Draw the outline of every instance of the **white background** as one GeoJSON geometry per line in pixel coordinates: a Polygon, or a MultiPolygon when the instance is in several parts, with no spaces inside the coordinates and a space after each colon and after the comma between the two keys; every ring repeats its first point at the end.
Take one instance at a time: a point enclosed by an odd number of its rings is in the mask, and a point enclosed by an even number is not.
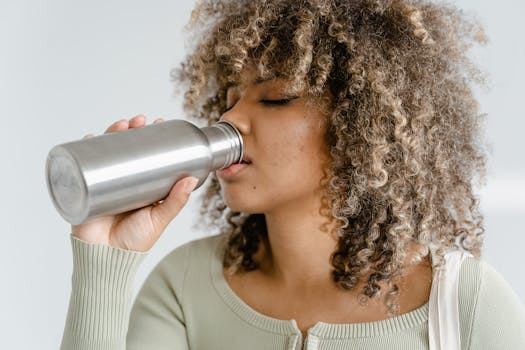
{"type": "MultiPolygon", "coordinates": [[[[185,55],[184,28],[193,6],[193,1],[147,1],[126,0],[77,2],[60,0],[0,0],[0,102],[1,218],[2,224],[0,264],[0,349],[57,349],[60,343],[69,301],[72,266],[69,226],[54,209],[45,186],[44,164],[48,151],[56,144],[79,139],[88,133],[100,134],[114,121],[145,113],[150,124],[157,117],[182,119],[181,97],[173,94],[174,88],[169,78],[169,70],[177,65],[185,55]]],[[[525,281],[521,266],[525,243],[522,219],[525,215],[525,158],[521,150],[525,149],[525,114],[523,110],[525,45],[521,23],[525,5],[521,0],[482,1],[462,0],[455,3],[466,10],[474,10],[486,28],[491,42],[485,49],[473,51],[474,56],[491,76],[489,91],[477,91],[483,113],[488,113],[487,134],[493,146],[488,184],[480,193],[486,221],[485,259],[501,273],[521,298],[525,300],[525,281]]],[[[135,295],[147,275],[161,258],[181,244],[209,234],[190,230],[196,218],[202,187],[193,193],[189,203],[172,223],[140,267],[135,284],[135,295]]]]}

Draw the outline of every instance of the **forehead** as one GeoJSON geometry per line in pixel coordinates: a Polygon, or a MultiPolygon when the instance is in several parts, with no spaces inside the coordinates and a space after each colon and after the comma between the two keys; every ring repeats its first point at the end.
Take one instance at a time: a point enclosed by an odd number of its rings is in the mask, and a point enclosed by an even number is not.
{"type": "Polygon", "coordinates": [[[267,77],[261,77],[257,72],[252,69],[248,70],[245,70],[241,72],[236,80],[229,83],[227,87],[230,88],[237,88],[242,90],[248,87],[269,86],[279,88],[286,88],[287,84],[287,80],[283,76],[279,74],[275,74],[271,76],[267,77]]]}

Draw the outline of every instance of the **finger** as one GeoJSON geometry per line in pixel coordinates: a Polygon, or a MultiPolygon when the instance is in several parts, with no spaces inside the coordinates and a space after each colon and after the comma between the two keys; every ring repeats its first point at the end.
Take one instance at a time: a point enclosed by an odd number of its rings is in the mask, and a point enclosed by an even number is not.
{"type": "Polygon", "coordinates": [[[129,120],[129,127],[132,128],[139,128],[145,126],[146,122],[146,117],[143,115],[138,115],[129,120]]]}
{"type": "Polygon", "coordinates": [[[127,119],[122,119],[114,123],[109,127],[108,127],[104,133],[108,133],[118,131],[124,130],[128,129],[128,123],[127,119]]]}
{"type": "Polygon", "coordinates": [[[198,182],[197,178],[191,176],[178,181],[172,188],[169,194],[161,203],[159,201],[151,210],[152,221],[157,229],[158,232],[162,232],[167,226],[178,214],[188,201],[191,191],[193,191],[198,182]],[[187,184],[189,187],[187,191],[184,190],[187,184]],[[192,185],[192,180],[195,181],[192,185]]]}
{"type": "Polygon", "coordinates": [[[87,134],[82,138],[87,139],[85,138],[90,138],[94,136],[93,134],[87,134]]]}
{"type": "Polygon", "coordinates": [[[162,118],[158,118],[152,123],[156,124],[159,123],[164,122],[164,119],[162,118]]]}

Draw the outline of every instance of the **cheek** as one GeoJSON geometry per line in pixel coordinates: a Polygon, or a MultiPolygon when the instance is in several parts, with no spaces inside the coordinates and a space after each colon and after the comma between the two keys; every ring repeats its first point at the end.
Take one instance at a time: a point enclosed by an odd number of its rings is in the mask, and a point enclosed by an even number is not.
{"type": "Polygon", "coordinates": [[[324,157],[325,149],[324,142],[324,124],[321,115],[313,114],[301,110],[288,112],[276,119],[271,119],[270,122],[260,122],[257,129],[259,132],[257,136],[259,146],[261,146],[260,150],[264,152],[264,163],[260,165],[266,170],[270,171],[274,174],[287,175],[289,173],[296,176],[302,172],[306,171],[310,174],[317,171],[324,157]]]}
{"type": "Polygon", "coordinates": [[[314,175],[319,167],[322,160],[321,156],[322,148],[321,137],[310,127],[301,125],[294,128],[285,133],[280,133],[274,137],[269,145],[271,152],[271,156],[268,163],[273,170],[283,175],[294,175],[295,178],[304,177],[300,174],[305,174],[314,175]]]}
{"type": "Polygon", "coordinates": [[[298,120],[287,125],[283,125],[274,133],[275,147],[279,147],[281,149],[289,150],[289,153],[295,153],[293,154],[308,152],[308,150],[312,145],[316,143],[316,138],[315,131],[311,125],[306,121],[306,117],[303,117],[303,120],[298,120]]]}
{"type": "Polygon", "coordinates": [[[271,165],[275,167],[286,167],[293,163],[297,161],[298,153],[298,147],[302,149],[305,147],[298,144],[299,140],[284,136],[285,137],[275,137],[270,145],[271,149],[271,165]]]}

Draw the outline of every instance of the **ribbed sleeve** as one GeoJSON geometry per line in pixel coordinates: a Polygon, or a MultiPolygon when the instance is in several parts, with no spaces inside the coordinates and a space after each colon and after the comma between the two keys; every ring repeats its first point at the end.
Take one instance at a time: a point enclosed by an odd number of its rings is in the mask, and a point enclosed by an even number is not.
{"type": "Polygon", "coordinates": [[[61,345],[61,350],[85,350],[92,349],[102,350],[125,349],[127,332],[133,292],[133,283],[137,269],[143,259],[147,256],[148,252],[135,252],[112,247],[107,245],[87,243],[71,235],[71,242],[73,257],[72,287],[65,328],[61,345]]]}

